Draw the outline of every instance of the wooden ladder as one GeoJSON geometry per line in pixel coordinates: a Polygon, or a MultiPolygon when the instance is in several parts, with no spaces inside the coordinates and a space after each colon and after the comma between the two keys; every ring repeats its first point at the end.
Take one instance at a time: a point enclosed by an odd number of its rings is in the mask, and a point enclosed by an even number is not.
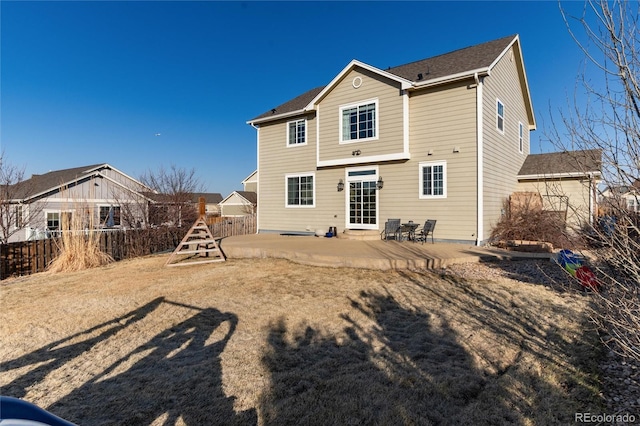
{"type": "Polygon", "coordinates": [[[193,225],[171,255],[164,266],[179,266],[217,262],[222,262],[226,260],[219,246],[208,227],[205,220],[205,215],[203,214],[204,206],[204,201],[201,197],[200,202],[200,216],[193,225]],[[207,258],[204,260],[200,259],[207,258]]]}

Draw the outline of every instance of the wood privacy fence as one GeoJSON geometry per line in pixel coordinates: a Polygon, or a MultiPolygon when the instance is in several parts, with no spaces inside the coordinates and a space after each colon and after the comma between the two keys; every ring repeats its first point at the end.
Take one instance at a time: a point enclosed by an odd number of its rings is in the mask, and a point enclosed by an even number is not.
{"type": "MultiPolygon", "coordinates": [[[[189,229],[184,228],[158,228],[110,231],[101,233],[99,243],[100,250],[112,256],[116,261],[131,258],[162,252],[174,250],[189,229]]],[[[0,280],[13,276],[20,276],[45,271],[48,265],[56,258],[60,251],[61,238],[50,238],[41,240],[4,244],[0,244],[0,280]]],[[[253,215],[244,217],[230,217],[209,226],[214,237],[219,238],[256,233],[256,219],[253,215]]]]}

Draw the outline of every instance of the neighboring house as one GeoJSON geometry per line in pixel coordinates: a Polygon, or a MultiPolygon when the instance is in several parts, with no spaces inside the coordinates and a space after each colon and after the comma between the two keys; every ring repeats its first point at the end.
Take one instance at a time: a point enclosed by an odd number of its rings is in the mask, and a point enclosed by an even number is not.
{"type": "Polygon", "coordinates": [[[601,193],[600,202],[604,211],[601,213],[606,214],[611,213],[615,214],[615,210],[618,208],[625,208],[631,212],[640,213],[640,180],[636,179],[632,185],[622,185],[605,188],[601,193]],[[606,211],[607,209],[613,207],[613,212],[606,211]]]}
{"type": "Polygon", "coordinates": [[[530,150],[530,133],[536,126],[522,54],[519,36],[514,35],[397,67],[383,69],[353,60],[325,86],[313,89],[247,122],[257,129],[258,232],[308,233],[336,226],[339,232],[352,229],[380,232],[389,217],[423,223],[427,219],[437,219],[436,240],[482,244],[488,240],[492,226],[500,219],[504,200],[518,188],[518,175],[530,150]]]}
{"type": "Polygon", "coordinates": [[[206,216],[221,216],[220,206],[220,202],[224,199],[220,193],[193,193],[193,201],[197,208],[199,208],[199,201],[200,197],[203,197],[205,201],[205,212],[206,216]]]}
{"type": "Polygon", "coordinates": [[[243,183],[244,191],[251,192],[256,192],[257,194],[258,185],[258,181],[257,176],[258,178],[257,170],[253,172],[241,182],[243,183]]]}
{"type": "Polygon", "coordinates": [[[597,189],[601,179],[602,151],[598,149],[537,154],[528,155],[518,174],[518,191],[538,192],[542,196],[544,210],[566,211],[566,224],[571,228],[579,228],[586,223],[593,223],[597,213],[597,189]]]}
{"type": "Polygon", "coordinates": [[[9,201],[22,211],[19,216],[30,219],[19,224],[18,229],[8,241],[22,241],[35,238],[41,238],[61,230],[64,224],[74,221],[74,215],[82,214],[82,218],[75,217],[85,228],[92,224],[94,228],[115,227],[131,227],[144,224],[146,216],[146,208],[150,200],[141,193],[150,190],[145,185],[108,164],[104,163],[87,166],[54,171],[32,177],[15,185],[14,198],[9,201]],[[37,213],[29,215],[29,211],[37,213]]]}
{"type": "Polygon", "coordinates": [[[257,201],[257,196],[256,192],[248,191],[233,191],[230,195],[220,202],[221,216],[226,217],[234,217],[250,215],[255,213],[257,201]]]}

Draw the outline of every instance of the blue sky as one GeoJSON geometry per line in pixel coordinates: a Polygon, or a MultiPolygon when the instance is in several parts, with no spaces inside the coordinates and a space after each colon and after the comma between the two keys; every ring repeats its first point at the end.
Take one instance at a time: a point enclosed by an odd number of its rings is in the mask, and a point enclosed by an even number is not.
{"type": "MultiPolygon", "coordinates": [[[[187,169],[195,168],[206,191],[227,194],[242,187],[240,182],[256,168],[256,134],[246,121],[310,89],[330,82],[353,58],[380,68],[395,66],[513,34],[519,34],[539,130],[532,133],[532,153],[554,150],[544,142],[543,127],[549,125],[549,110],[566,109],[566,97],[572,94],[584,58],[570,37],[555,1],[349,2],[264,2],[72,1],[16,2],[0,1],[1,36],[0,77],[0,145],[10,163],[25,168],[25,175],[106,162],[135,178],[148,171],[172,165],[187,169]]],[[[563,7],[580,12],[583,2],[563,2],[563,7]]]]}

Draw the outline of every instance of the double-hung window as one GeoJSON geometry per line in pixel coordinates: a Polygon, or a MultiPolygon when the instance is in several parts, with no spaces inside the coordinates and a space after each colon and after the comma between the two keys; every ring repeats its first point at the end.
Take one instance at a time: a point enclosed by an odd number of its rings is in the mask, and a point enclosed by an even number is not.
{"type": "Polygon", "coordinates": [[[419,191],[420,189],[419,198],[423,199],[438,198],[446,198],[446,162],[421,162],[419,165],[419,191]]]}
{"type": "Polygon", "coordinates": [[[304,119],[297,120],[288,122],[287,131],[287,146],[292,146],[306,144],[306,120],[304,119]]]}
{"type": "Polygon", "coordinates": [[[313,173],[308,174],[290,175],[286,175],[286,207],[315,207],[315,188],[314,183],[315,177],[313,173]]]}
{"type": "Polygon", "coordinates": [[[47,229],[52,230],[60,230],[60,212],[47,212],[46,215],[47,225],[47,229]]]}
{"type": "Polygon", "coordinates": [[[342,123],[341,128],[341,134],[340,141],[345,142],[376,138],[378,134],[377,106],[378,106],[377,100],[363,102],[365,103],[345,106],[340,107],[340,115],[342,123]]]}
{"type": "Polygon", "coordinates": [[[498,130],[502,133],[504,133],[505,120],[505,107],[503,103],[498,99],[496,102],[496,112],[497,120],[496,125],[498,130]]]}

